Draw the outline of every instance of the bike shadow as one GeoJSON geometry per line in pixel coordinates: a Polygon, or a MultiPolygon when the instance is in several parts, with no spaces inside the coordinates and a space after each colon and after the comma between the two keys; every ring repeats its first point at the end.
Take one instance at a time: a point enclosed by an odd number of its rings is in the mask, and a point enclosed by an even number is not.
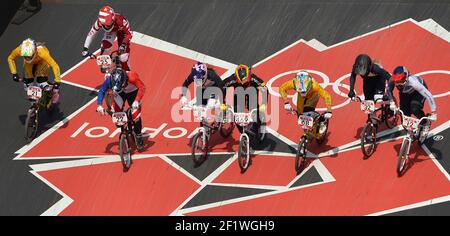
{"type": "MultiPolygon", "coordinates": [[[[140,150],[138,150],[134,144],[132,145],[131,146],[131,150],[133,153],[136,152],[141,153],[146,151],[154,145],[155,143],[154,141],[150,141],[149,138],[149,137],[144,136],[144,145],[142,149],[140,150]]],[[[119,155],[119,151],[118,153],[119,147],[119,141],[115,141],[106,145],[105,149],[105,153],[108,154],[115,155],[119,155]],[[112,150],[117,150],[116,152],[112,150]],[[115,147],[117,148],[114,148],[115,147]]]]}
{"type": "MultiPolygon", "coordinates": [[[[411,144],[410,152],[410,156],[405,168],[401,175],[397,177],[401,177],[405,175],[408,171],[410,169],[415,165],[424,161],[427,161],[427,156],[425,155],[421,155],[419,150],[419,146],[417,142],[416,144],[417,141],[411,144]]],[[[396,150],[397,156],[400,151],[402,143],[398,143],[398,144],[393,145],[393,148],[396,150]]]]}
{"type": "MultiPolygon", "coordinates": [[[[39,112],[39,124],[36,136],[37,137],[44,131],[45,131],[51,128],[59,122],[65,119],[64,113],[59,109],[59,105],[55,107],[51,109],[53,110],[43,110],[39,112]]],[[[22,114],[18,116],[20,122],[23,126],[27,125],[24,123],[26,122],[27,114],[22,114]]],[[[69,120],[66,120],[64,124],[58,128],[66,128],[69,124],[69,120]]]]}

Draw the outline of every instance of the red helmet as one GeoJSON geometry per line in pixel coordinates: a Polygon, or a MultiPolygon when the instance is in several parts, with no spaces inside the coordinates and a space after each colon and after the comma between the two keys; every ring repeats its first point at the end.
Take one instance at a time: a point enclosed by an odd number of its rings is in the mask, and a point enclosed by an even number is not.
{"type": "Polygon", "coordinates": [[[115,18],[115,14],[113,9],[109,6],[103,6],[99,12],[98,19],[98,21],[100,25],[104,30],[109,31],[113,28],[115,18]]]}

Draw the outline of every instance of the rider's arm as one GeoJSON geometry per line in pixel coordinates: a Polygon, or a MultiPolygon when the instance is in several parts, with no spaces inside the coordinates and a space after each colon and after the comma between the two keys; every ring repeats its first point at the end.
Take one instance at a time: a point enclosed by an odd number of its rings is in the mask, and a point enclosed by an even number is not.
{"type": "Polygon", "coordinates": [[[424,97],[425,97],[430,107],[431,112],[436,112],[436,104],[434,99],[430,91],[421,83],[416,79],[411,79],[411,76],[409,80],[410,81],[408,81],[413,88],[417,91],[424,97]]]}
{"type": "Polygon", "coordinates": [[[294,80],[290,80],[282,84],[280,88],[279,87],[279,92],[284,102],[284,103],[288,102],[287,91],[290,90],[294,90],[294,80]]]}
{"type": "Polygon", "coordinates": [[[110,77],[107,77],[104,81],[104,82],[98,93],[97,103],[100,107],[101,106],[106,92],[108,90],[110,82],[110,77]]]}
{"type": "Polygon", "coordinates": [[[135,72],[130,71],[129,73],[128,71],[128,79],[129,83],[133,84],[134,85],[138,88],[138,92],[135,100],[140,102],[142,98],[145,93],[146,88],[143,82],[139,78],[138,74],[135,72]]]}
{"type": "Polygon", "coordinates": [[[189,86],[193,81],[194,80],[193,77],[192,72],[185,80],[182,85],[182,92],[183,96],[186,96],[187,91],[189,86]]]}
{"type": "Polygon", "coordinates": [[[221,85],[220,86],[222,89],[224,98],[223,98],[225,103],[226,100],[227,90],[228,87],[235,87],[236,83],[236,78],[234,74],[232,74],[226,78],[225,79],[221,81],[221,85]]]}
{"type": "Polygon", "coordinates": [[[61,83],[60,73],[60,69],[59,66],[50,54],[48,50],[39,50],[39,52],[38,52],[42,59],[48,63],[52,68],[54,74],[55,82],[57,83],[61,83]]]}
{"type": "Polygon", "coordinates": [[[325,105],[327,106],[327,111],[330,112],[331,112],[331,108],[332,104],[331,95],[324,89],[315,81],[313,81],[313,90],[316,90],[319,94],[325,101],[325,105]]]}
{"type": "Polygon", "coordinates": [[[257,87],[255,88],[259,88],[265,86],[265,82],[255,74],[251,74],[251,80],[252,86],[257,87]]]}
{"type": "Polygon", "coordinates": [[[352,71],[350,77],[350,91],[354,91],[355,81],[356,83],[356,78],[355,65],[353,65],[352,71]]]}
{"type": "Polygon", "coordinates": [[[123,19],[121,30],[124,34],[125,36],[122,43],[128,45],[130,43],[132,36],[132,35],[129,22],[128,21],[125,17],[122,17],[123,19]]]}
{"type": "Polygon", "coordinates": [[[20,45],[12,51],[8,57],[8,63],[10,71],[13,74],[17,74],[16,64],[15,63],[15,59],[20,56],[20,54],[21,46],[20,45]]]}
{"type": "Polygon", "coordinates": [[[85,40],[84,46],[85,48],[89,48],[90,45],[98,32],[100,28],[98,21],[97,19],[91,28],[85,40]]]}
{"type": "Polygon", "coordinates": [[[394,100],[393,91],[395,87],[394,81],[391,79],[389,79],[388,82],[388,86],[386,90],[386,93],[390,101],[393,101],[394,100]]]}

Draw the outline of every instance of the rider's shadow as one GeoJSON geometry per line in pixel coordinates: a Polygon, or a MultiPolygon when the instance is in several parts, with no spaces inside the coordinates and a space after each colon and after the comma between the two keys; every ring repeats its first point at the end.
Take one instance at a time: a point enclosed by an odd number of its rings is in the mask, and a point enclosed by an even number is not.
{"type": "MultiPolygon", "coordinates": [[[[65,118],[64,113],[58,108],[60,107],[54,107],[53,110],[43,110],[39,112],[39,124],[37,132],[37,137],[43,130],[47,130],[65,118]]],[[[27,114],[20,114],[18,118],[20,122],[23,126],[25,126],[26,118],[27,118],[27,114]]],[[[69,125],[69,120],[67,120],[60,128],[65,128],[69,125]]]]}
{"type": "MultiPolygon", "coordinates": [[[[148,136],[143,136],[144,140],[144,145],[142,149],[138,151],[135,145],[131,145],[131,148],[132,152],[136,152],[136,151],[140,153],[146,151],[154,145],[155,143],[154,141],[150,141],[148,136]]],[[[116,155],[120,154],[118,153],[119,147],[119,141],[114,141],[114,142],[107,144],[105,148],[105,153],[107,154],[116,155]],[[116,145],[116,152],[114,152],[113,149],[116,145]]]]}

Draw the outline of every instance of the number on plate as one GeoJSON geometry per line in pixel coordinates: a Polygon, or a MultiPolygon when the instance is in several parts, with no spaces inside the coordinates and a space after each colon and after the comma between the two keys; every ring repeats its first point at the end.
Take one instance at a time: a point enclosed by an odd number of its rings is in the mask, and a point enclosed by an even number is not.
{"type": "Polygon", "coordinates": [[[405,116],[403,120],[403,126],[408,130],[413,131],[418,128],[419,123],[419,119],[416,119],[412,117],[409,117],[405,116]]]}
{"type": "Polygon", "coordinates": [[[127,123],[128,119],[127,120],[127,116],[125,112],[116,112],[112,114],[112,117],[113,123],[119,126],[121,126],[127,123]]]}
{"type": "Polygon", "coordinates": [[[103,67],[103,68],[107,68],[111,66],[112,62],[112,61],[109,55],[98,55],[96,61],[97,61],[97,65],[103,67]]]}
{"type": "Polygon", "coordinates": [[[29,86],[27,90],[27,94],[30,99],[37,100],[41,98],[42,96],[42,89],[40,87],[34,86],[29,86]]]}
{"type": "Polygon", "coordinates": [[[373,101],[371,100],[367,100],[369,101],[362,101],[361,104],[361,110],[365,112],[366,114],[370,114],[371,113],[375,110],[375,106],[373,101]]]}
{"type": "Polygon", "coordinates": [[[313,117],[302,115],[300,115],[298,120],[298,124],[304,129],[308,129],[308,130],[312,129],[313,125],[314,125],[314,121],[313,117]]]}
{"type": "Polygon", "coordinates": [[[253,122],[253,120],[250,113],[235,113],[234,118],[234,119],[237,124],[241,124],[243,125],[247,124],[251,122],[253,122]]]}

